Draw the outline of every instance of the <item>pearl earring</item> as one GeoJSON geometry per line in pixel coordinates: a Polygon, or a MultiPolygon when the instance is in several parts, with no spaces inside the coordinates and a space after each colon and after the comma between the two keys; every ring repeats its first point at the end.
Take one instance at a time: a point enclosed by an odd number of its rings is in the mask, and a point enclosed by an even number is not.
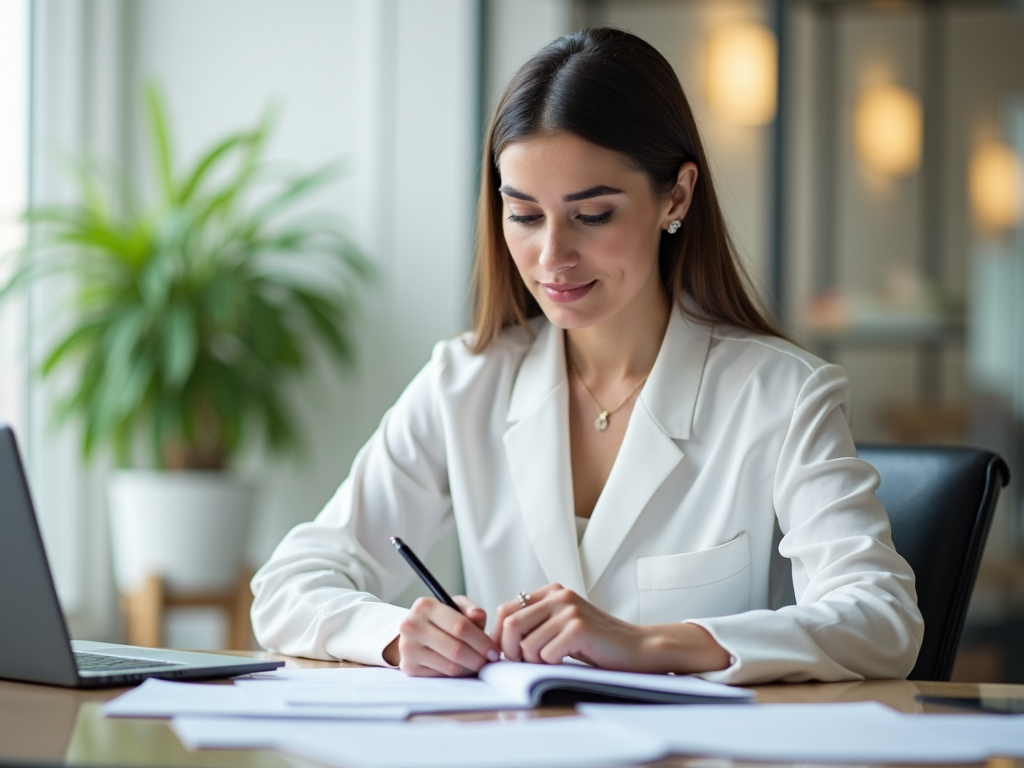
{"type": "Polygon", "coordinates": [[[681,226],[681,221],[675,218],[669,225],[667,229],[668,234],[675,234],[681,226]]]}

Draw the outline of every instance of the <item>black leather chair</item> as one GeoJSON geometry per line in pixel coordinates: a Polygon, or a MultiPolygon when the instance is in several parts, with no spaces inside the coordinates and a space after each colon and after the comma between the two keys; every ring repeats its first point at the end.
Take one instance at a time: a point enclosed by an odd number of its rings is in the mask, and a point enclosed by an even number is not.
{"type": "Polygon", "coordinates": [[[991,452],[974,448],[944,447],[859,445],[858,455],[878,470],[882,480],[877,495],[888,511],[891,520],[893,540],[897,550],[910,564],[916,575],[918,601],[925,623],[923,644],[916,664],[908,679],[945,681],[950,678],[966,614],[1000,489],[1009,482],[1009,470],[1002,458],[991,452]]]}

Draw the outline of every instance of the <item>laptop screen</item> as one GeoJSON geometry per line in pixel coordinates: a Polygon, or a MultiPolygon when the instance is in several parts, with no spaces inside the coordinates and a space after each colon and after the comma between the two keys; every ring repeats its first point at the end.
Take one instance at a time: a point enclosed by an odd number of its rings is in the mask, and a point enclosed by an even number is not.
{"type": "Polygon", "coordinates": [[[0,678],[5,678],[73,686],[78,677],[63,614],[57,597],[13,431],[5,425],[0,425],[0,678]]]}

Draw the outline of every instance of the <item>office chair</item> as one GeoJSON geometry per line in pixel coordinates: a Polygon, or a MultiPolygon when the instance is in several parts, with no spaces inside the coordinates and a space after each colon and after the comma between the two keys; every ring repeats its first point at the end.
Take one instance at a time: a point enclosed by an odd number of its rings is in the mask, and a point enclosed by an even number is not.
{"type": "Polygon", "coordinates": [[[918,602],[926,626],[918,661],[907,679],[949,681],[969,602],[1000,489],[1009,482],[1009,469],[1002,458],[991,452],[975,448],[949,447],[860,445],[857,454],[877,469],[882,479],[877,494],[890,515],[894,545],[916,574],[918,602]]]}

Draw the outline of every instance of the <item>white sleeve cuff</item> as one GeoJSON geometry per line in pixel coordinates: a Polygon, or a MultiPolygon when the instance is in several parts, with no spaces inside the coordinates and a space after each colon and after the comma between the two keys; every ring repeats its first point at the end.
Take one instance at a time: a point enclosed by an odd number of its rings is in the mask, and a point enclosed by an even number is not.
{"type": "MultiPolygon", "coordinates": [[[[374,666],[391,666],[383,659],[382,652],[399,634],[399,625],[408,613],[408,609],[381,602],[366,602],[356,606],[350,606],[340,613],[344,613],[344,628],[339,631],[330,633],[324,645],[326,651],[332,656],[339,659],[374,666]]],[[[324,624],[330,624],[332,618],[328,616],[323,619],[324,624]]]]}

